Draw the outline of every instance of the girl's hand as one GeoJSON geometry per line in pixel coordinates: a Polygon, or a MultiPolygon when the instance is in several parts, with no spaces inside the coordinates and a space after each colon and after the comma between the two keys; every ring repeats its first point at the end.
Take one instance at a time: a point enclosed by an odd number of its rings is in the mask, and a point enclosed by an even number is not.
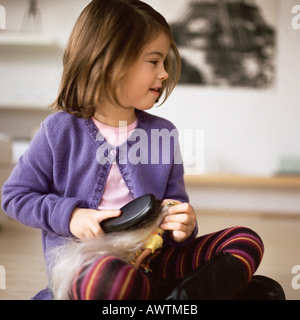
{"type": "Polygon", "coordinates": [[[100,222],[106,219],[119,216],[121,212],[120,210],[104,210],[102,211],[90,209],[75,208],[72,214],[70,222],[70,230],[73,235],[83,241],[92,239],[100,236],[104,233],[100,225],[100,222]]]}
{"type": "Polygon", "coordinates": [[[182,203],[178,201],[167,199],[169,200],[164,200],[162,204],[166,204],[170,202],[175,202],[179,204],[169,207],[169,215],[167,215],[160,226],[163,230],[167,230],[171,231],[172,237],[176,242],[182,242],[186,240],[190,236],[194,230],[196,226],[196,215],[194,210],[192,206],[188,203],[182,203]]]}

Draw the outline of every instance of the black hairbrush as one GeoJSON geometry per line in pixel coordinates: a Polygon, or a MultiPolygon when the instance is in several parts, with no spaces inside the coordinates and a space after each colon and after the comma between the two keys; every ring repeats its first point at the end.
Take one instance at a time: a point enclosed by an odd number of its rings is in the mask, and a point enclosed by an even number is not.
{"type": "Polygon", "coordinates": [[[100,224],[103,231],[106,233],[121,231],[130,230],[141,228],[152,222],[157,218],[161,211],[161,202],[157,200],[152,194],[146,194],[135,199],[130,202],[121,208],[121,215],[117,217],[104,220],[100,224]]]}

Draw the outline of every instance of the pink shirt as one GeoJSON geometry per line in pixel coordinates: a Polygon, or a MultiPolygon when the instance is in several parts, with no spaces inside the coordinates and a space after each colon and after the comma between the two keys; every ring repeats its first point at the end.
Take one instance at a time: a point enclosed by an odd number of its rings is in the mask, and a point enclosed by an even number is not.
{"type": "MultiPolygon", "coordinates": [[[[133,199],[116,163],[113,163],[110,170],[105,186],[103,195],[100,203],[98,207],[99,210],[119,209],[133,199]]],[[[112,127],[104,124],[100,122],[93,118],[94,123],[101,132],[106,141],[113,146],[118,146],[125,142],[128,138],[135,128],[137,124],[137,120],[131,124],[127,126],[119,127],[112,127]]]]}

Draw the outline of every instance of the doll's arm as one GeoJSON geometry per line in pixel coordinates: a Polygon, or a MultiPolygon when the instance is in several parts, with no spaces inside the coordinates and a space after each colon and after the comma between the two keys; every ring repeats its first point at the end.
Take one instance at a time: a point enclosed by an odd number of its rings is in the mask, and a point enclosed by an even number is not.
{"type": "Polygon", "coordinates": [[[158,249],[160,249],[163,245],[163,241],[162,234],[165,232],[160,228],[158,228],[154,234],[150,236],[145,245],[144,250],[137,258],[135,264],[134,268],[138,269],[140,265],[146,257],[153,253],[158,249]]]}
{"type": "Polygon", "coordinates": [[[139,269],[140,266],[144,259],[152,253],[152,250],[146,248],[137,258],[135,263],[134,266],[135,269],[139,269]]]}

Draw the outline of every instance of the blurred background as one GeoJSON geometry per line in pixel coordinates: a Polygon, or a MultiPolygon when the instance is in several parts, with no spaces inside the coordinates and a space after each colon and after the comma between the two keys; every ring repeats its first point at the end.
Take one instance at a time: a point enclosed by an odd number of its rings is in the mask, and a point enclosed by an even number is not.
{"type": "MultiPolygon", "coordinates": [[[[219,218],[235,223],[246,217],[258,219],[254,224],[252,220],[248,223],[262,228],[273,244],[277,228],[285,228],[284,241],[278,243],[287,258],[293,259],[288,263],[282,262],[282,271],[265,268],[274,276],[281,274],[292,298],[299,298],[300,292],[290,287],[292,265],[300,264],[299,250],[291,248],[299,238],[300,192],[300,98],[300,29],[296,28],[298,19],[292,9],[300,2],[295,0],[176,0],[146,0],[149,4],[164,15],[170,24],[182,57],[183,67],[180,83],[164,106],[152,109],[152,113],[169,119],[177,126],[180,132],[192,131],[191,140],[182,139],[182,149],[193,147],[202,151],[200,156],[197,152],[193,155],[200,166],[186,158],[186,183],[191,202],[199,214],[204,231],[223,226],[219,218]],[[201,132],[201,138],[197,139],[197,132],[201,132]],[[214,218],[203,220],[205,216],[214,218]]],[[[51,111],[48,107],[56,99],[62,71],[62,55],[70,33],[78,16],[90,0],[0,0],[0,6],[5,9],[6,29],[0,30],[0,188],[21,155],[25,151],[41,122],[51,111]]],[[[5,234],[5,215],[0,212],[0,224],[5,234]]]]}

